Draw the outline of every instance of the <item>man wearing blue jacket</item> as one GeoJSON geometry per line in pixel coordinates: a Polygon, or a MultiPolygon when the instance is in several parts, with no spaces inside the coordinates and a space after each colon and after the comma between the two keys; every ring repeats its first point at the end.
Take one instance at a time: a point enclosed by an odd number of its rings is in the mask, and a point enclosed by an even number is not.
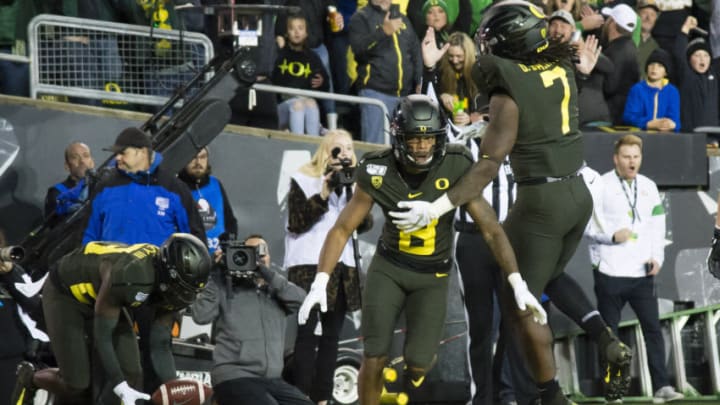
{"type": "Polygon", "coordinates": [[[203,224],[189,189],[171,173],[167,173],[158,168],[163,159],[161,154],[152,150],[150,138],[138,128],[130,127],[120,132],[113,146],[103,149],[115,153],[115,167],[112,173],[101,181],[92,192],[89,217],[82,241],[84,245],[92,241],[114,241],[128,244],[141,243],[148,243],[159,245],[170,235],[177,232],[191,233],[205,242],[206,238],[203,224]]]}
{"type": "MultiPolygon", "coordinates": [[[[150,137],[136,127],[128,127],[117,136],[114,145],[104,149],[115,154],[115,166],[110,174],[104,177],[94,188],[90,196],[89,218],[83,235],[82,246],[94,241],[110,241],[128,244],[148,243],[160,246],[172,233],[190,233],[207,243],[204,227],[189,188],[173,174],[160,169],[163,155],[152,150],[150,137]]],[[[150,330],[154,316],[152,308],[134,310],[133,316],[138,325],[143,368],[146,372],[144,392],[153,392],[161,382],[151,366],[150,330]]]]}

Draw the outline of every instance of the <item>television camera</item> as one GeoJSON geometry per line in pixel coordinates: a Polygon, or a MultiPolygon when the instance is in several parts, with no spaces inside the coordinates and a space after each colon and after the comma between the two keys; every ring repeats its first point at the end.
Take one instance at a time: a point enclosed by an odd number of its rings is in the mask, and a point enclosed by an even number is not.
{"type": "MultiPolygon", "coordinates": [[[[341,170],[334,172],[328,182],[328,186],[332,189],[339,187],[352,185],[355,181],[355,168],[352,164],[352,160],[347,158],[343,159],[340,159],[338,164],[333,164],[334,166],[341,165],[341,170]]],[[[333,159],[337,159],[341,151],[339,147],[332,148],[331,154],[333,159]]]]}
{"type": "Polygon", "coordinates": [[[243,241],[237,240],[234,235],[230,235],[229,239],[220,241],[220,245],[223,252],[223,262],[226,275],[234,279],[244,280],[253,278],[260,267],[260,259],[268,254],[266,245],[252,246],[245,245],[243,241]]]}

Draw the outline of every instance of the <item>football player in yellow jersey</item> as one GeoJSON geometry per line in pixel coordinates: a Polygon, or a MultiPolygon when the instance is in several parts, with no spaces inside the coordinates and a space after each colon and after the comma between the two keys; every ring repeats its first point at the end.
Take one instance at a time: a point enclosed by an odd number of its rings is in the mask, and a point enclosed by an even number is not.
{"type": "MultiPolygon", "coordinates": [[[[393,119],[391,132],[393,147],[364,155],[357,171],[357,187],[353,196],[328,234],[321,251],[317,275],[299,312],[299,323],[304,323],[313,307],[319,304],[322,312],[326,310],[326,284],[346,242],[376,202],[387,217],[368,272],[362,307],[362,334],[364,338],[364,355],[360,373],[359,390],[360,404],[378,404],[382,388],[382,369],[386,365],[396,323],[401,311],[405,309],[407,329],[403,356],[407,366],[403,384],[412,401],[415,388],[420,386],[434,362],[445,320],[449,275],[452,266],[453,234],[451,213],[438,217],[425,228],[412,232],[406,232],[396,227],[387,215],[399,201],[407,199],[431,201],[439,197],[462,177],[472,164],[471,152],[462,145],[447,145],[446,121],[436,102],[424,95],[412,95],[402,99],[393,119]]],[[[483,198],[470,201],[465,207],[479,226],[493,253],[506,275],[517,279],[514,294],[517,306],[535,315],[540,322],[545,322],[546,314],[537,300],[529,292],[517,269],[513,252],[493,210],[483,198]]]]}
{"type": "Polygon", "coordinates": [[[109,242],[92,242],[64,256],[50,272],[43,289],[43,307],[48,333],[59,368],[48,368],[34,372],[28,363],[21,363],[13,405],[32,403],[33,390],[41,388],[55,394],[61,403],[116,404],[121,401],[126,405],[135,405],[137,400],[149,400],[151,396],[139,391],[142,377],[137,339],[125,309],[146,305],[156,307],[156,318],[151,331],[151,340],[153,367],[163,381],[175,380],[176,374],[169,342],[165,341],[170,335],[174,313],[193,302],[198,291],[206,285],[212,261],[204,243],[192,234],[177,233],[170,236],[160,247],[150,244],[127,245],[109,242]],[[97,356],[102,370],[100,393],[94,396],[92,392],[92,356],[97,356]]]}

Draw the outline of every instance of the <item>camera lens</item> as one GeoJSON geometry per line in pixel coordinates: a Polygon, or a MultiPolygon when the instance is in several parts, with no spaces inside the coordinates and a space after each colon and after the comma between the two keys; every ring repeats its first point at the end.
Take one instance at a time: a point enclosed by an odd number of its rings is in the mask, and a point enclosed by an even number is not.
{"type": "Polygon", "coordinates": [[[232,260],[235,265],[240,266],[244,266],[248,263],[249,259],[247,253],[241,250],[233,253],[232,260]]]}

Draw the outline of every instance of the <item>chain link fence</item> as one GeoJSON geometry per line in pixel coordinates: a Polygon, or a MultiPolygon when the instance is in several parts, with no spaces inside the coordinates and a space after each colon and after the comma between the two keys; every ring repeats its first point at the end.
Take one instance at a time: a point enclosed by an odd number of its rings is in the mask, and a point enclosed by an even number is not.
{"type": "MultiPolygon", "coordinates": [[[[127,104],[163,105],[174,91],[193,77],[213,56],[213,47],[209,38],[201,33],[161,29],[150,27],[46,14],[35,16],[28,27],[31,67],[30,90],[32,98],[49,95],[79,99],[101,100],[102,105],[127,104]]],[[[187,91],[190,95],[210,79],[209,73],[203,80],[199,80],[187,91]]]]}

